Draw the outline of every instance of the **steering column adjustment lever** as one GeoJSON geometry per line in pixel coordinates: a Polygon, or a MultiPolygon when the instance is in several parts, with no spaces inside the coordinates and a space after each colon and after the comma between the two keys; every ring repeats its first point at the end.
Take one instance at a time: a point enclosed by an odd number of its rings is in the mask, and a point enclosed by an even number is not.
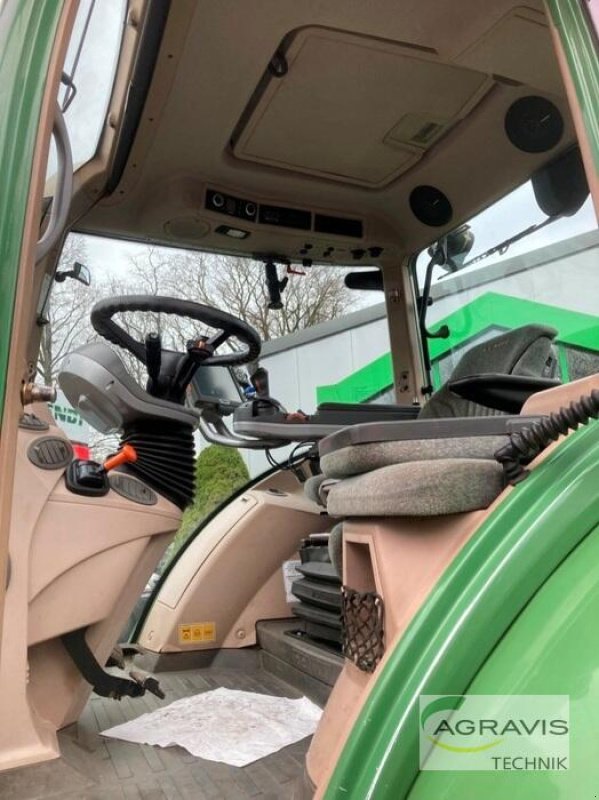
{"type": "Polygon", "coordinates": [[[160,391],[160,377],[162,362],[162,344],[160,334],[151,332],[145,338],[145,348],[146,364],[148,375],[148,379],[147,390],[150,394],[154,394],[160,391]]]}

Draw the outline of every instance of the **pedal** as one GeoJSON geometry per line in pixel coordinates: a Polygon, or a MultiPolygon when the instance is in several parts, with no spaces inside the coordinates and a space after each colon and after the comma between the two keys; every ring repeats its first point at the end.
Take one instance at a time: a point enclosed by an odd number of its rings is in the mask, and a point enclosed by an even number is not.
{"type": "Polygon", "coordinates": [[[166,695],[161,689],[157,679],[150,675],[145,675],[142,673],[134,671],[130,671],[129,674],[132,680],[136,682],[145,692],[146,690],[160,699],[165,699],[166,695]]]}

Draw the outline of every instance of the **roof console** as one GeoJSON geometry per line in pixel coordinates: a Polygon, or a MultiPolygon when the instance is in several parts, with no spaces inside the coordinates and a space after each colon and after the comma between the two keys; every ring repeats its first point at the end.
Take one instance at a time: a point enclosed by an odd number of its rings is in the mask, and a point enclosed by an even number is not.
{"type": "Polygon", "coordinates": [[[360,220],[314,213],[308,210],[263,204],[259,204],[253,200],[238,198],[218,190],[208,189],[206,193],[205,204],[206,210],[260,224],[346,237],[363,238],[363,222],[360,220]]]}

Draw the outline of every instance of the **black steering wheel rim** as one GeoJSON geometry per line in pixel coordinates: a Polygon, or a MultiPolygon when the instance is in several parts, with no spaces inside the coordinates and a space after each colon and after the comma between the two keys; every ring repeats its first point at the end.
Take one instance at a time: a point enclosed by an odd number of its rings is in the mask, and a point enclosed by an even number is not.
{"type": "Polygon", "coordinates": [[[258,332],[244,321],[217,308],[177,298],[151,295],[123,295],[102,300],[95,304],[91,313],[91,323],[96,332],[110,342],[126,349],[145,364],[146,360],[146,351],[145,344],[135,339],[111,318],[117,313],[141,311],[172,314],[178,316],[188,318],[222,331],[224,336],[220,337],[220,344],[230,337],[235,337],[245,345],[244,351],[211,355],[202,361],[202,366],[235,366],[257,360],[261,350],[261,340],[258,332]]]}

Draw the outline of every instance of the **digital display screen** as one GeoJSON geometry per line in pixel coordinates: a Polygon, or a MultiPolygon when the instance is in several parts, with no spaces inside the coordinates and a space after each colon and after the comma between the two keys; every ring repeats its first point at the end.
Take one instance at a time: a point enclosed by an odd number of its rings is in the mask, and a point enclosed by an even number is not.
{"type": "Polygon", "coordinates": [[[243,399],[238,388],[236,381],[228,368],[222,367],[200,367],[197,371],[192,381],[192,388],[197,399],[207,401],[212,400],[233,403],[239,403],[243,399]]]}

